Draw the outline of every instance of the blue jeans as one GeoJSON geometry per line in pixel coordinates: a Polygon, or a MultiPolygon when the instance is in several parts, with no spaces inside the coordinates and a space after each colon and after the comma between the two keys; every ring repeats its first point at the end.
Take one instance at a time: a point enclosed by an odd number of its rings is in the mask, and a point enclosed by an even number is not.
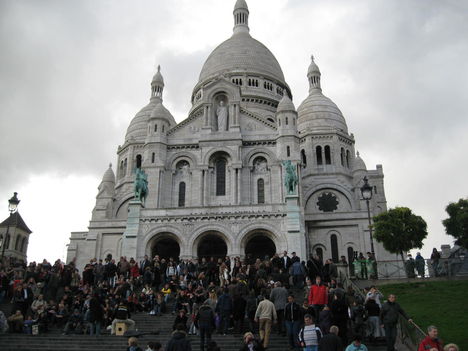
{"type": "Polygon", "coordinates": [[[318,345],[310,345],[312,346],[307,346],[303,348],[303,351],[318,351],[318,345]]]}
{"type": "Polygon", "coordinates": [[[297,347],[299,344],[298,340],[298,336],[300,329],[300,321],[285,321],[285,323],[289,344],[289,346],[293,348],[297,347]]]}

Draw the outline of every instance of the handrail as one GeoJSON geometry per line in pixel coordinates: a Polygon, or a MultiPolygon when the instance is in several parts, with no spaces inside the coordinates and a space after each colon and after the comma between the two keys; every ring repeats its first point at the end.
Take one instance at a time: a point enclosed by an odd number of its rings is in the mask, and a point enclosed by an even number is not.
{"type": "MultiPolygon", "coordinates": [[[[421,341],[425,338],[425,334],[423,330],[413,321],[410,322],[400,314],[399,316],[398,325],[397,330],[398,328],[397,341],[402,345],[409,351],[416,350],[421,341]]],[[[339,278],[343,285],[347,289],[350,285],[355,292],[359,294],[364,300],[365,297],[362,289],[357,286],[355,282],[342,272],[339,273],[339,278]]]]}

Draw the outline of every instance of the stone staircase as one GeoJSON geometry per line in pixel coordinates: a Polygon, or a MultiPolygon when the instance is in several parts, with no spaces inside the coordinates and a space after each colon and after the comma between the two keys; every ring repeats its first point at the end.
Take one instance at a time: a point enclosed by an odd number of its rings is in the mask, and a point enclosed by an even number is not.
{"type": "MultiPolygon", "coordinates": [[[[127,337],[119,336],[111,336],[108,331],[104,331],[104,334],[100,336],[80,335],[62,335],[62,330],[53,327],[48,333],[37,335],[15,334],[8,333],[6,334],[0,334],[0,350],[5,351],[43,351],[47,350],[56,351],[68,350],[110,351],[125,350],[127,346],[127,337]]],[[[132,319],[135,320],[138,333],[144,333],[139,338],[139,346],[144,350],[149,341],[158,341],[165,345],[171,336],[173,321],[175,317],[169,313],[164,314],[161,316],[151,316],[146,313],[136,313],[132,315],[132,319]]],[[[242,344],[242,336],[239,334],[229,334],[225,336],[221,335],[215,333],[212,338],[220,346],[223,351],[238,351],[242,344]]],[[[279,351],[288,350],[287,338],[271,334],[269,350],[275,350],[279,351]]],[[[191,335],[187,336],[191,341],[193,350],[200,350],[200,337],[195,335],[191,335]]],[[[11,309],[11,305],[2,305],[0,308],[8,316],[11,309]]]]}

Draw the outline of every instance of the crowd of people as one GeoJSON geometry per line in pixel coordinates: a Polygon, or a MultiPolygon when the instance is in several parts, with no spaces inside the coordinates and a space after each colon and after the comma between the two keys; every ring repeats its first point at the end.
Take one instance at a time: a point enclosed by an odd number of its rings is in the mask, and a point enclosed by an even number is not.
{"type": "MultiPolygon", "coordinates": [[[[147,256],[137,263],[133,258],[120,257],[117,261],[110,255],[103,260],[92,259],[80,273],[74,263],[65,264],[58,260],[53,264],[45,260],[41,263],[32,262],[28,266],[0,267],[0,303],[5,299],[11,301],[12,311],[6,316],[0,312],[0,331],[32,333],[46,332],[51,328],[60,328],[64,334],[81,334],[100,335],[104,329],[115,335],[117,323],[124,323],[129,331],[135,328],[132,313],[147,313],[155,317],[171,313],[173,317],[173,335],[164,350],[190,350],[190,341],[187,335],[199,335],[201,350],[215,351],[220,349],[212,339],[212,334],[244,334],[242,350],[263,350],[269,347],[271,332],[287,337],[290,349],[317,350],[367,350],[362,341],[372,342],[386,337],[388,351],[393,350],[396,336],[396,325],[400,314],[409,319],[391,294],[384,303],[382,295],[374,285],[362,293],[343,286],[338,280],[337,268],[330,258],[324,262],[316,255],[304,262],[294,252],[289,255],[285,250],[282,255],[275,254],[271,259],[207,258],[176,261],[172,258],[167,259],[157,256],[151,259],[147,256]]],[[[369,256],[359,268],[367,274],[373,275],[373,258],[369,256]]],[[[129,345],[129,349],[137,351],[137,345],[129,345]]]]}

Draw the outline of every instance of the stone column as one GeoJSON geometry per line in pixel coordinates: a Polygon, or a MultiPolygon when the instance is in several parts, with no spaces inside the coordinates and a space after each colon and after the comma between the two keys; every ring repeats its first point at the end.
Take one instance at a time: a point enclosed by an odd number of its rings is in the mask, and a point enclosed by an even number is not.
{"type": "Polygon", "coordinates": [[[123,235],[122,242],[122,256],[126,256],[129,260],[131,256],[138,260],[137,253],[137,241],[139,229],[140,212],[144,205],[138,200],[133,200],[129,202],[128,212],[128,216],[127,220],[126,229],[123,235]]]}
{"type": "Polygon", "coordinates": [[[307,255],[306,248],[303,216],[301,210],[299,206],[299,196],[295,194],[293,195],[286,195],[286,212],[287,210],[286,223],[287,232],[288,250],[290,252],[294,252],[303,260],[307,260],[307,255]]]}

